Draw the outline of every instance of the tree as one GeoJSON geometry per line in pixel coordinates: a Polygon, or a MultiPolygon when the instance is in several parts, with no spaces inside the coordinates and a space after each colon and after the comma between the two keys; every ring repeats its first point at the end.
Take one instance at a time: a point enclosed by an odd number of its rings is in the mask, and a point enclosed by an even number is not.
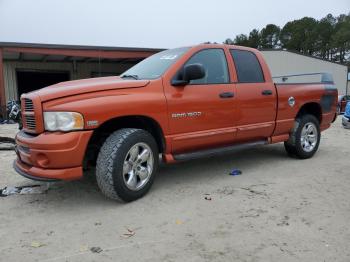
{"type": "Polygon", "coordinates": [[[232,44],[238,45],[250,47],[254,48],[258,48],[260,45],[260,35],[258,30],[257,29],[253,29],[248,36],[244,34],[240,34],[236,36],[234,40],[233,40],[230,38],[229,38],[224,41],[224,45],[225,44],[234,45],[232,44]]]}
{"type": "Polygon", "coordinates": [[[276,25],[272,24],[267,25],[260,31],[254,28],[248,35],[242,34],[237,35],[234,40],[228,39],[224,43],[234,44],[256,48],[276,48],[280,47],[306,54],[316,56],[333,61],[350,64],[350,12],[347,15],[343,14],[335,18],[331,13],[319,20],[310,17],[306,17],[286,23],[282,29],[276,25]]]}
{"type": "Polygon", "coordinates": [[[258,30],[257,29],[253,29],[250,33],[249,35],[248,42],[248,46],[254,48],[258,48],[260,47],[260,43],[261,39],[260,38],[260,34],[258,30]]]}
{"type": "Polygon", "coordinates": [[[328,14],[328,15],[320,20],[316,28],[317,37],[316,42],[316,48],[318,53],[316,55],[320,56],[322,58],[326,59],[330,59],[332,55],[332,48],[331,44],[332,40],[332,36],[334,33],[335,28],[336,20],[331,14],[328,14]]]}
{"type": "Polygon", "coordinates": [[[305,17],[299,20],[295,20],[286,24],[281,31],[280,38],[281,43],[283,48],[290,50],[294,50],[306,54],[313,55],[316,49],[316,45],[315,41],[317,34],[316,29],[318,22],[314,19],[309,17],[305,17]]]}
{"type": "Polygon", "coordinates": [[[248,37],[244,34],[239,34],[241,35],[237,35],[234,40],[234,44],[236,45],[247,46],[249,45],[248,37]]]}
{"type": "Polygon", "coordinates": [[[294,21],[288,22],[282,29],[280,33],[280,39],[282,47],[287,49],[290,50],[294,50],[300,52],[301,50],[301,45],[302,39],[298,36],[296,31],[297,23],[295,20],[294,21]]]}
{"type": "Polygon", "coordinates": [[[350,14],[348,15],[340,15],[337,19],[337,23],[335,27],[335,32],[332,37],[331,44],[333,48],[335,48],[336,53],[334,59],[336,61],[343,63],[345,62],[346,58],[348,58],[347,60],[349,63],[350,43],[350,14]]]}
{"type": "Polygon", "coordinates": [[[270,49],[279,47],[279,43],[280,27],[277,26],[273,24],[268,24],[266,27],[261,30],[261,37],[260,35],[261,43],[261,47],[264,48],[268,48],[270,49]]]}
{"type": "Polygon", "coordinates": [[[317,34],[316,30],[318,23],[318,21],[313,18],[307,17],[305,17],[298,21],[298,31],[299,29],[304,40],[303,42],[302,40],[302,52],[309,55],[313,55],[315,53],[316,49],[316,43],[315,39],[317,39],[317,34]]]}
{"type": "Polygon", "coordinates": [[[233,45],[234,43],[234,42],[231,38],[227,38],[224,42],[224,44],[233,45]]]}

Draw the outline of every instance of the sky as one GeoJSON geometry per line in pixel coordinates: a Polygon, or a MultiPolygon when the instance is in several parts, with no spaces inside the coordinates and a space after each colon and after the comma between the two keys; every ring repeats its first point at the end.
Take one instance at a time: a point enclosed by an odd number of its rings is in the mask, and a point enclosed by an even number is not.
{"type": "Polygon", "coordinates": [[[260,0],[200,0],[148,0],[144,1],[140,0],[45,0],[0,0],[0,42],[14,42],[89,45],[124,47],[168,48],[191,45],[209,41],[221,43],[226,39],[241,33],[248,34],[253,28],[262,29],[266,24],[273,23],[282,27],[286,22],[308,16],[319,19],[330,13],[336,16],[340,14],[350,12],[350,0],[260,0]]]}

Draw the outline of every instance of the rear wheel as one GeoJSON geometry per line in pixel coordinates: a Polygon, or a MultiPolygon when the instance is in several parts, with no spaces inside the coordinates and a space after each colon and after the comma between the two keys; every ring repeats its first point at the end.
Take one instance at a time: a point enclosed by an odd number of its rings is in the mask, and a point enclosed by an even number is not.
{"type": "Polygon", "coordinates": [[[311,158],[315,154],[318,149],[321,135],[320,131],[319,122],[317,118],[312,115],[307,114],[297,118],[292,132],[288,141],[284,143],[286,151],[290,155],[294,155],[300,159],[304,159],[311,158]]]}
{"type": "Polygon", "coordinates": [[[103,194],[112,199],[122,200],[127,202],[135,200],[146,194],[150,188],[153,182],[158,166],[158,148],[153,136],[144,130],[138,129],[128,129],[117,130],[109,136],[101,148],[97,159],[96,174],[97,183],[103,194]]]}

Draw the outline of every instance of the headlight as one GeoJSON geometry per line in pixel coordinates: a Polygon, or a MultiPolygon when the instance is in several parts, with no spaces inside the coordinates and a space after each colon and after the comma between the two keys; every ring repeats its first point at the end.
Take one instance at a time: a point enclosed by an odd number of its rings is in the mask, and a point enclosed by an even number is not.
{"type": "Polygon", "coordinates": [[[84,121],[83,117],[80,113],[74,112],[44,112],[44,120],[45,130],[50,131],[63,131],[80,130],[84,128],[84,121]]]}

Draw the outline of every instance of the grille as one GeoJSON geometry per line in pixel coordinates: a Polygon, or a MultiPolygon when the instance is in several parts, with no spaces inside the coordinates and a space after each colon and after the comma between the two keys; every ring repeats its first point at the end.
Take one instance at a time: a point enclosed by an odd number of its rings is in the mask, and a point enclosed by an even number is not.
{"type": "Polygon", "coordinates": [[[35,130],[36,128],[36,126],[35,117],[30,115],[26,115],[25,117],[25,121],[27,129],[35,130]]]}
{"type": "Polygon", "coordinates": [[[26,112],[30,112],[34,111],[33,101],[31,99],[25,98],[24,99],[24,109],[26,112]]]}
{"type": "Polygon", "coordinates": [[[23,98],[22,101],[22,106],[23,110],[22,115],[23,119],[24,129],[31,132],[36,132],[36,127],[37,129],[36,122],[36,118],[34,114],[35,109],[34,106],[33,100],[29,98],[23,98]]]}

